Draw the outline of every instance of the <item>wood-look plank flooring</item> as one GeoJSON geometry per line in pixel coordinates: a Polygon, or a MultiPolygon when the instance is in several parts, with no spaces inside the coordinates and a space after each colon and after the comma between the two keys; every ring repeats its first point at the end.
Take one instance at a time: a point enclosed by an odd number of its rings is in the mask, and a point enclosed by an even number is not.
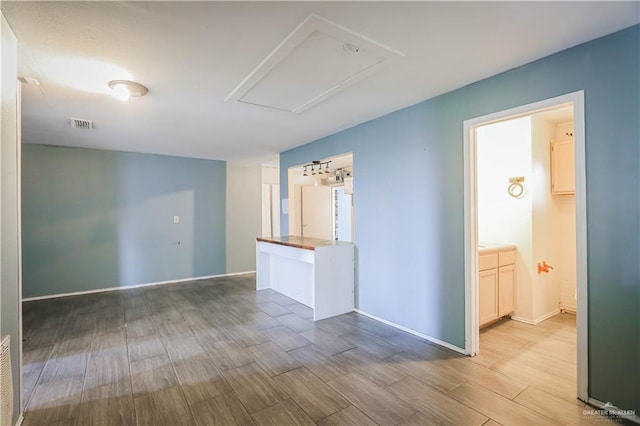
{"type": "Polygon", "coordinates": [[[481,354],[471,359],[355,313],[313,323],[311,309],[271,290],[255,291],[255,274],[238,276],[23,303],[25,425],[299,425],[346,425],[437,424],[494,425],[588,424],[606,420],[582,415],[583,404],[576,400],[576,349],[575,316],[560,314],[534,327],[507,319],[481,332],[481,354]]]}

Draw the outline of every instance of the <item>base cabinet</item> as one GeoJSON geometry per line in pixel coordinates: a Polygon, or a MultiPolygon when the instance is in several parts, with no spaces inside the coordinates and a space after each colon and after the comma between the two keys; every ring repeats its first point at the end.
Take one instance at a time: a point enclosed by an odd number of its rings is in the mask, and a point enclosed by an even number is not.
{"type": "Polygon", "coordinates": [[[498,274],[496,269],[492,269],[479,272],[479,322],[481,326],[499,318],[498,315],[498,274]]]}
{"type": "Polygon", "coordinates": [[[510,314],[515,311],[515,294],[516,272],[515,264],[516,254],[515,249],[510,248],[502,251],[498,250],[487,253],[480,253],[478,260],[479,269],[478,288],[479,311],[478,316],[480,328],[502,317],[510,314]]]}
{"type": "Polygon", "coordinates": [[[502,317],[515,311],[515,264],[498,267],[498,281],[499,285],[498,298],[498,316],[502,317]]]}

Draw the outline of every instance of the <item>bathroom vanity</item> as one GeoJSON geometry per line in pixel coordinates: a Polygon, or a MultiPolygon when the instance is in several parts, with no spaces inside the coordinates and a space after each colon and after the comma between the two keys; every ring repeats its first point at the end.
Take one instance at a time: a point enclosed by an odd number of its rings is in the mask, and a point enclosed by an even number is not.
{"type": "Polygon", "coordinates": [[[479,320],[479,326],[483,327],[515,311],[516,259],[516,246],[512,245],[492,244],[481,243],[478,249],[478,262],[479,276],[478,280],[479,320]]]}

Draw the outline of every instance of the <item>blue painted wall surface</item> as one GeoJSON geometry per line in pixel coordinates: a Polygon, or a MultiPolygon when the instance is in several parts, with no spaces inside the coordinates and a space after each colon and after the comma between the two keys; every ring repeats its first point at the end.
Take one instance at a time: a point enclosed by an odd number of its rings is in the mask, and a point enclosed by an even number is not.
{"type": "Polygon", "coordinates": [[[225,273],[225,212],[226,162],[153,155],[34,145],[24,145],[22,161],[23,297],[48,295],[219,274],[225,273]],[[175,215],[181,217],[178,224],[172,223],[175,215]]]}
{"type": "MultiPolygon", "coordinates": [[[[589,395],[640,412],[640,197],[640,25],[630,28],[556,54],[283,153],[280,158],[281,198],[288,198],[287,169],[291,166],[347,152],[354,154],[354,206],[355,242],[358,248],[357,306],[364,311],[460,347],[464,347],[463,120],[581,90],[585,92],[589,307],[589,395]]],[[[288,231],[288,216],[281,217],[283,235],[288,231]]]]}

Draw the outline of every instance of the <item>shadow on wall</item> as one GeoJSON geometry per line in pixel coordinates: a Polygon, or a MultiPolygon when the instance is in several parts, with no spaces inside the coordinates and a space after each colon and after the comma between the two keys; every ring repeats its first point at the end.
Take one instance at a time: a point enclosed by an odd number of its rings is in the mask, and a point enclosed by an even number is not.
{"type": "Polygon", "coordinates": [[[225,162],[163,156],[32,145],[23,145],[22,206],[23,236],[23,297],[32,297],[220,274],[225,273],[225,211],[224,207],[226,180],[225,162]]]}

